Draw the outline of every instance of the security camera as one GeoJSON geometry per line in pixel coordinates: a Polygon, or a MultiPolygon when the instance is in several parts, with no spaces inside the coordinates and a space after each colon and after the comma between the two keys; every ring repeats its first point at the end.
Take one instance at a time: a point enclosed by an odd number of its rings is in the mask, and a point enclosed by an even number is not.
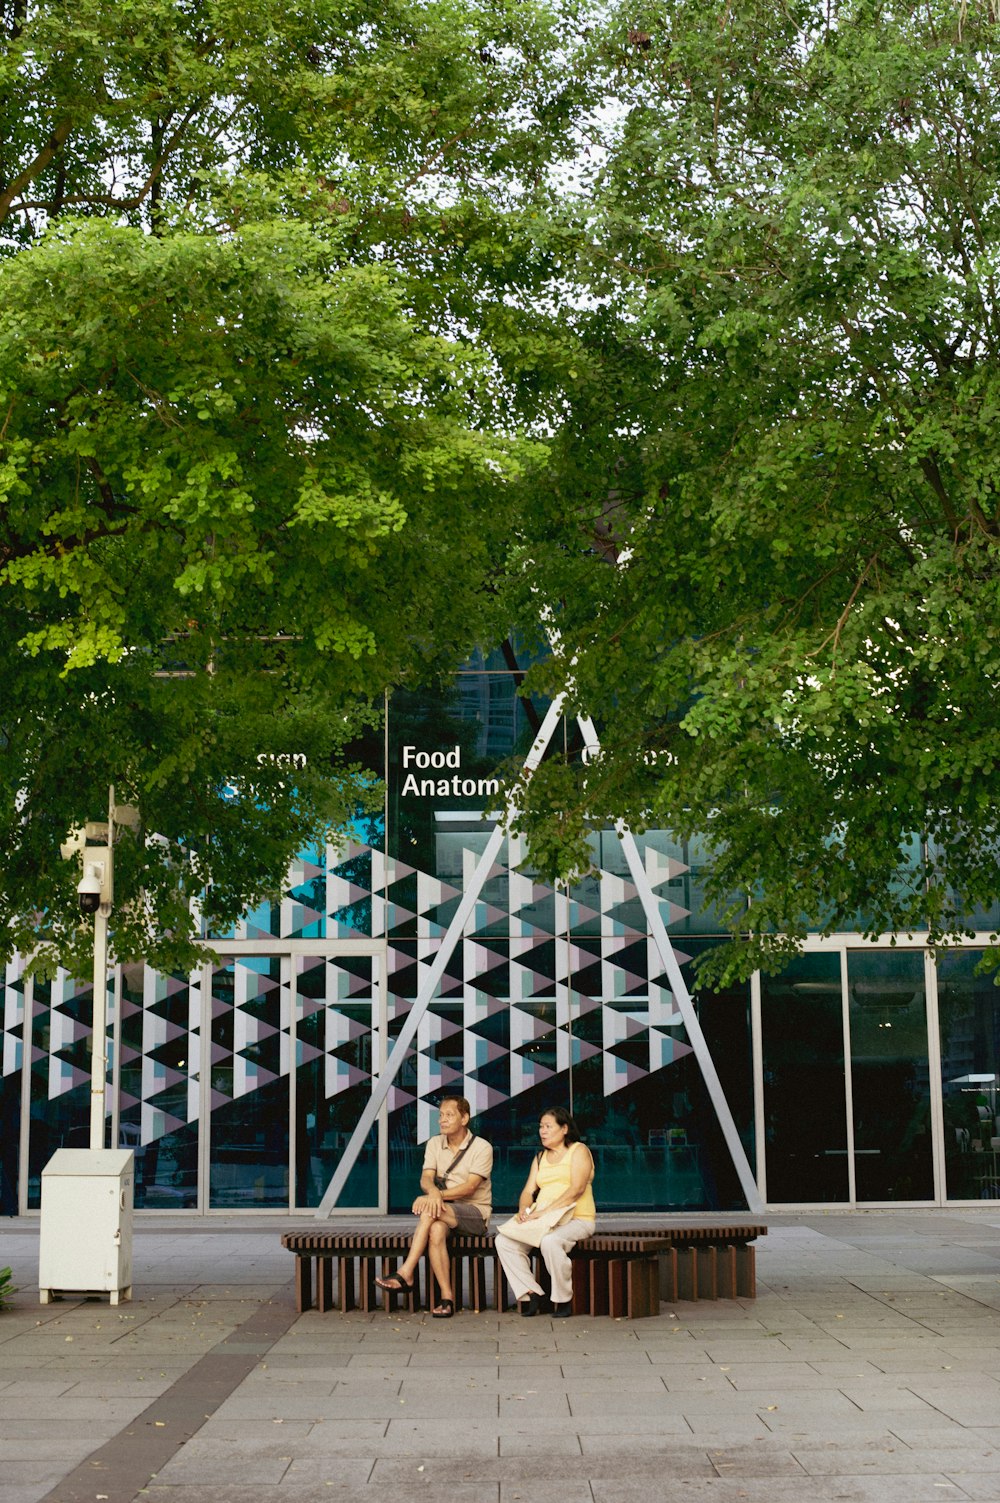
{"type": "Polygon", "coordinates": [[[96,914],[100,908],[102,892],[102,870],[97,864],[88,864],[77,887],[79,906],[82,914],[87,915],[96,914]]]}

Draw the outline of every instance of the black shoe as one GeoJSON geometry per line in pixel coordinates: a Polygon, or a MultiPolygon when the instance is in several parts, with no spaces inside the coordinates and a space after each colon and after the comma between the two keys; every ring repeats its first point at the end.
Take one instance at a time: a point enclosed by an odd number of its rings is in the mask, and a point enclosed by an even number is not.
{"type": "Polygon", "coordinates": [[[531,1293],[526,1300],[519,1302],[519,1312],[522,1317],[533,1317],[539,1314],[542,1309],[544,1302],[543,1296],[536,1293],[531,1293]]]}
{"type": "Polygon", "coordinates": [[[552,1318],[570,1318],[572,1315],[572,1301],[560,1304],[555,1302],[552,1306],[552,1318]]]}

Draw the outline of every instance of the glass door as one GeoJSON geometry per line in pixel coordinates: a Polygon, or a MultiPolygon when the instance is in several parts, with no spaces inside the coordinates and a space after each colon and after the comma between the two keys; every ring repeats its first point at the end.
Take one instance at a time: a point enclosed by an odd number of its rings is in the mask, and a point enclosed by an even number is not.
{"type": "Polygon", "coordinates": [[[847,951],[856,1195],[857,1202],[933,1201],[934,1194],[926,995],[923,952],[899,949],[847,951]]]}
{"type": "Polygon", "coordinates": [[[877,1204],[933,1202],[935,1195],[927,992],[923,949],[851,948],[837,946],[802,953],[776,977],[761,977],[763,1108],[766,1154],[766,1199],[771,1204],[877,1204]]]}
{"type": "Polygon", "coordinates": [[[983,950],[948,950],[938,957],[938,1004],[941,1050],[941,1065],[946,1193],[950,1200],[994,1200],[1000,1197],[1000,1104],[997,1087],[1000,1076],[1000,993],[991,974],[976,974],[983,950]]]}
{"type": "Polygon", "coordinates": [[[778,976],[762,976],[763,1106],[766,1155],[767,1198],[770,1203],[836,1203],[850,1200],[849,1158],[841,965],[839,952],[802,953],[778,976]]]}
{"type": "MultiPolygon", "coordinates": [[[[383,1056],[384,1008],[380,985],[382,958],[362,942],[335,942],[328,946],[292,945],[285,953],[233,954],[210,970],[211,1044],[208,1175],[210,1209],[314,1208],[318,1205],[367,1102],[383,1056]]],[[[338,1202],[339,1211],[376,1210],[384,1206],[382,1124],[375,1125],[338,1202]]]]}
{"type": "MultiPolygon", "coordinates": [[[[293,961],[296,1050],[293,1083],[293,1124],[294,1204],[302,1209],[318,1206],[369,1098],[383,1058],[384,1027],[379,984],[380,956],[364,954],[338,957],[295,955],[293,961]]],[[[384,1160],[385,1112],[382,1121],[372,1128],[338,1201],[338,1210],[377,1209],[386,1202],[380,1167],[384,1160]]]]}
{"type": "Polygon", "coordinates": [[[209,1205],[211,1209],[240,1209],[289,1206],[289,1075],[291,1018],[290,957],[272,954],[235,957],[210,968],[210,999],[211,1003],[209,1205]]]}

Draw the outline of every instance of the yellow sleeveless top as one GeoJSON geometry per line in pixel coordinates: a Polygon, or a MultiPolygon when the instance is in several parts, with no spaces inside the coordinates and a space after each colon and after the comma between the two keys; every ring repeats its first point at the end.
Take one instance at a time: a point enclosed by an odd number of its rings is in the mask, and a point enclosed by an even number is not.
{"type": "MultiPolygon", "coordinates": [[[[548,1164],[544,1151],[535,1173],[539,1188],[536,1205],[540,1210],[569,1189],[571,1181],[571,1161],[578,1144],[574,1143],[559,1164],[548,1164]]],[[[588,1220],[596,1220],[596,1209],[592,1191],[593,1171],[590,1181],[573,1208],[573,1217],[588,1220]]]]}

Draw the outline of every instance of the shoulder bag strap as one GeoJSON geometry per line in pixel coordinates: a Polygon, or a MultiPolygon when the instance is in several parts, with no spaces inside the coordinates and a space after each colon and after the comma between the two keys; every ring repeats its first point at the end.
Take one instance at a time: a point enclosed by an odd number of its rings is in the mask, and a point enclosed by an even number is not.
{"type": "Polygon", "coordinates": [[[444,1172],[443,1178],[447,1178],[455,1168],[459,1162],[471,1147],[475,1139],[474,1134],[457,1154],[444,1172]]]}

